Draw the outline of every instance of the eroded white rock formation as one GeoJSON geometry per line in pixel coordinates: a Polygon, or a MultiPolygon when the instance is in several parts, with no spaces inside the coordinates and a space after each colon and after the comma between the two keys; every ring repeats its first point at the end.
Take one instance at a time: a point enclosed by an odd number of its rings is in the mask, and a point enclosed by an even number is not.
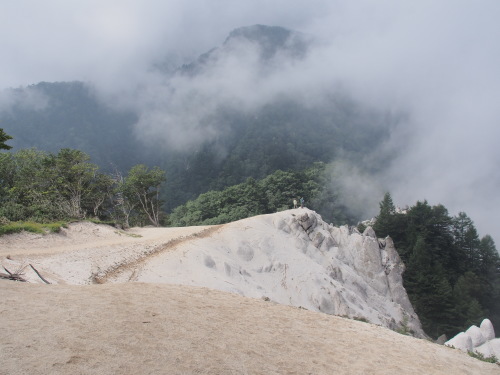
{"type": "Polygon", "coordinates": [[[500,339],[496,338],[495,337],[494,327],[489,319],[484,319],[479,327],[472,325],[467,331],[459,333],[454,337],[446,342],[445,345],[459,349],[466,352],[478,352],[482,354],[486,357],[494,356],[500,359],[500,339]]]}
{"type": "Polygon", "coordinates": [[[424,337],[419,320],[412,307],[402,283],[403,265],[390,238],[379,240],[370,226],[362,234],[346,226],[334,227],[324,222],[318,214],[307,209],[295,209],[274,214],[255,217],[224,225],[219,231],[206,238],[185,242],[172,251],[163,253],[142,264],[139,269],[130,270],[133,274],[125,274],[115,278],[115,282],[131,280],[143,282],[170,283],[197,285],[237,293],[248,297],[267,298],[276,302],[331,314],[363,319],[393,329],[405,328],[414,332],[416,336],[424,337]]]}

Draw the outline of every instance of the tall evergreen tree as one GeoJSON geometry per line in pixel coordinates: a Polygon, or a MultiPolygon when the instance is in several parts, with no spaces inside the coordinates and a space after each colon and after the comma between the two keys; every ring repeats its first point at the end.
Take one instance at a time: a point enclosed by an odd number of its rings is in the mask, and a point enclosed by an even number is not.
{"type": "Polygon", "coordinates": [[[500,257],[495,245],[493,238],[489,235],[485,235],[481,240],[479,246],[479,253],[478,257],[479,261],[479,268],[480,274],[485,276],[485,277],[497,279],[500,278],[500,257]]]}
{"type": "Polygon", "coordinates": [[[386,192],[382,200],[379,205],[380,209],[379,214],[376,218],[375,224],[373,228],[379,237],[394,236],[395,234],[394,226],[395,220],[396,209],[391,196],[389,192],[386,192]]]}
{"type": "Polygon", "coordinates": [[[479,272],[479,277],[481,281],[482,288],[479,300],[481,304],[489,312],[488,316],[493,323],[494,326],[500,326],[500,257],[493,240],[491,236],[487,235],[481,239],[479,249],[479,257],[480,261],[479,272]]]}
{"type": "Polygon", "coordinates": [[[471,270],[475,272],[479,271],[480,262],[479,255],[479,250],[480,240],[473,222],[464,212],[460,212],[453,220],[453,232],[456,245],[462,250],[465,257],[465,266],[467,270],[471,270]]]}
{"type": "Polygon", "coordinates": [[[2,128],[0,128],[0,149],[8,150],[12,148],[12,146],[7,145],[5,142],[13,138],[7,134],[6,134],[2,128]]]}
{"type": "Polygon", "coordinates": [[[453,289],[457,315],[457,323],[463,330],[473,324],[478,325],[482,319],[486,318],[486,314],[478,300],[480,298],[482,286],[481,281],[475,273],[468,271],[458,279],[453,289]]]}
{"type": "Polygon", "coordinates": [[[437,337],[444,333],[449,337],[452,337],[460,328],[454,323],[455,313],[455,306],[453,294],[453,290],[447,278],[446,278],[442,272],[437,279],[434,290],[433,309],[434,307],[433,327],[432,331],[433,336],[437,337]]]}

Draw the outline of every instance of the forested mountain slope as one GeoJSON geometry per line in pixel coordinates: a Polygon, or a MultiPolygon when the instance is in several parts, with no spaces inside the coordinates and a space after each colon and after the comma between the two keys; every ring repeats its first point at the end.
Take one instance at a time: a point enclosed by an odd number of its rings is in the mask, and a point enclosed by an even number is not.
{"type": "Polygon", "coordinates": [[[380,167],[379,159],[367,157],[388,135],[389,127],[398,121],[394,117],[362,106],[340,90],[315,92],[284,92],[273,88],[281,78],[280,71],[300,62],[314,42],[310,37],[281,28],[256,25],[234,30],[223,44],[173,72],[156,72],[157,82],[135,90],[130,106],[121,106],[103,99],[90,85],[79,82],[42,83],[5,92],[4,97],[11,98],[0,109],[0,125],[14,138],[11,143],[14,149],[33,147],[54,152],[66,147],[78,149],[89,154],[92,161],[105,170],[116,168],[123,171],[135,164],[158,165],[168,173],[163,193],[168,211],[208,190],[219,189],[245,181],[248,177],[262,178],[278,170],[302,170],[317,161],[328,162],[340,158],[351,160],[368,168],[380,167]],[[242,76],[249,79],[238,82],[242,76]],[[256,82],[252,88],[249,82],[256,82]]]}
{"type": "Polygon", "coordinates": [[[28,87],[8,90],[3,94],[10,99],[10,106],[3,109],[0,105],[0,124],[14,139],[9,143],[15,150],[34,147],[44,151],[57,152],[63,148],[71,148],[83,151],[90,155],[93,162],[108,170],[113,166],[123,170],[140,161],[140,145],[133,139],[133,125],[137,119],[135,114],[130,111],[120,111],[111,108],[105,103],[99,100],[91,86],[81,82],[42,82],[28,87]]]}

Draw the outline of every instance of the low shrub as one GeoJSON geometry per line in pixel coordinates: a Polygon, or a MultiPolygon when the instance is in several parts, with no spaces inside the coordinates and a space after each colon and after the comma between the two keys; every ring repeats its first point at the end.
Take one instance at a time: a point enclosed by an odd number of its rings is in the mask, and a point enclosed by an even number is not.
{"type": "Polygon", "coordinates": [[[5,225],[0,225],[0,235],[5,235],[9,234],[18,233],[24,231],[43,234],[48,233],[56,233],[60,231],[62,227],[67,227],[67,222],[57,222],[45,224],[38,223],[29,221],[26,222],[20,221],[17,222],[11,222],[5,225]]]}
{"type": "Polygon", "coordinates": [[[485,357],[482,353],[475,351],[476,352],[468,351],[468,354],[472,357],[480,360],[485,362],[492,363],[498,363],[498,361],[497,357],[493,355],[489,357],[485,357]]]}

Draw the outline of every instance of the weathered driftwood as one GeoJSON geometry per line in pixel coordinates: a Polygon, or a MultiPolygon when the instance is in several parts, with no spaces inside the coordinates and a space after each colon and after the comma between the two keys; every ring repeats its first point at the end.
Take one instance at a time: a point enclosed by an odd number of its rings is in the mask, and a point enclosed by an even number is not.
{"type": "Polygon", "coordinates": [[[26,280],[20,276],[16,274],[10,274],[0,273],[0,279],[6,279],[23,282],[26,282],[26,280]]]}
{"type": "Polygon", "coordinates": [[[41,280],[47,284],[50,284],[50,282],[48,281],[43,277],[41,275],[35,268],[35,267],[31,265],[33,264],[29,264],[30,266],[33,270],[40,278],[41,280]]]}
{"type": "Polygon", "coordinates": [[[0,273],[0,278],[5,279],[7,279],[17,281],[25,282],[28,280],[26,280],[22,277],[22,273],[21,273],[24,268],[24,267],[15,272],[11,272],[4,266],[2,266],[3,268],[7,273],[8,274],[0,273]]]}

